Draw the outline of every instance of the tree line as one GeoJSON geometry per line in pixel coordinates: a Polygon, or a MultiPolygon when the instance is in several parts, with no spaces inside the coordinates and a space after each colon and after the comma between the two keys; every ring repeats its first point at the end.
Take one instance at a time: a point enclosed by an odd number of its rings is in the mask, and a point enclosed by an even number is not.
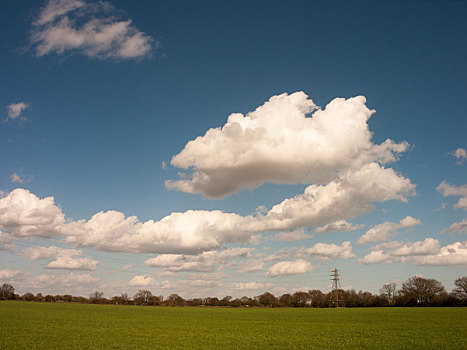
{"type": "Polygon", "coordinates": [[[14,293],[14,287],[10,284],[5,283],[0,288],[0,300],[13,300],[47,302],[64,302],[102,304],[132,305],[151,306],[201,306],[224,307],[305,307],[322,308],[339,306],[335,304],[336,296],[341,302],[341,306],[350,307],[377,307],[400,306],[467,306],[467,276],[461,277],[454,281],[455,288],[449,294],[438,280],[415,276],[402,283],[401,288],[397,289],[396,283],[385,284],[379,291],[379,295],[368,292],[340,289],[324,293],[320,290],[299,291],[292,294],[287,293],[277,297],[270,293],[266,292],[253,298],[245,296],[240,298],[234,298],[228,295],[220,299],[216,297],[198,298],[185,299],[177,294],[172,294],[165,298],[154,295],[148,290],[140,290],[131,298],[125,293],[105,299],[103,291],[93,291],[88,298],[80,296],[64,295],[43,295],[39,293],[35,295],[29,292],[21,296],[14,293]]]}

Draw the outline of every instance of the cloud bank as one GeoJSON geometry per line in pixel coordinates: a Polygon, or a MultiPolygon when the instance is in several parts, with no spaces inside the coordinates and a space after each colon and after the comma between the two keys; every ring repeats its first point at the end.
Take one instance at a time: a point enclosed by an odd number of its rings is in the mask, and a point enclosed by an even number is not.
{"type": "Polygon", "coordinates": [[[381,244],[372,248],[372,252],[368,254],[363,258],[358,260],[362,264],[384,263],[410,262],[415,265],[446,266],[462,266],[467,265],[467,241],[463,242],[457,242],[441,247],[438,239],[431,238],[424,239],[426,240],[406,243],[395,241],[381,244]]]}
{"type": "MultiPolygon", "coordinates": [[[[351,225],[346,221],[374,209],[374,203],[395,200],[404,201],[415,192],[415,184],[385,165],[396,160],[398,153],[405,151],[409,145],[405,142],[399,144],[388,140],[379,145],[373,144],[367,122],[373,112],[366,107],[364,97],[333,99],[324,110],[317,110],[308,118],[309,113],[317,108],[302,91],[290,95],[286,94],[271,97],[265,104],[245,116],[232,114],[222,129],[211,129],[202,137],[188,143],[184,149],[172,159],[172,165],[195,168],[190,180],[180,180],[180,186],[197,187],[206,196],[215,197],[222,196],[245,187],[254,187],[266,182],[286,183],[311,182],[302,193],[284,200],[268,209],[244,216],[217,210],[192,210],[172,213],[158,220],[141,221],[135,216],[129,216],[117,211],[100,211],[87,220],[65,219],[65,215],[52,197],[40,198],[27,190],[19,188],[0,199],[0,228],[9,238],[32,237],[50,238],[64,236],[66,243],[76,247],[90,247],[104,251],[136,253],[175,254],[198,254],[224,248],[226,244],[251,242],[259,234],[276,231],[301,233],[303,229],[326,225],[317,230],[322,233],[334,230],[352,230],[360,227],[351,225]]],[[[59,6],[50,9],[43,21],[60,16],[59,6]]],[[[63,260],[50,266],[71,266],[70,262],[63,260]]],[[[67,7],[79,8],[76,2],[68,1],[67,7]]],[[[296,234],[285,239],[301,239],[303,235],[296,234]]],[[[200,262],[189,262],[194,266],[200,262]]]]}

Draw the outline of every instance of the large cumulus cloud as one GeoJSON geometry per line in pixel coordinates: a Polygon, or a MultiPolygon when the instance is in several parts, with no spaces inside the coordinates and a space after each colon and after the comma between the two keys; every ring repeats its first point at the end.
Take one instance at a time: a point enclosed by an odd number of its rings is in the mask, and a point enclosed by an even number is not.
{"type": "Polygon", "coordinates": [[[271,97],[266,103],[245,116],[238,113],[231,114],[223,127],[210,129],[205,134],[187,143],[183,150],[172,158],[171,162],[173,166],[193,171],[190,177],[165,183],[168,188],[191,193],[200,193],[209,198],[220,198],[244,188],[254,188],[266,182],[279,183],[316,183],[323,184],[335,179],[343,171],[354,170],[372,162],[386,163],[395,160],[397,153],[405,151],[409,145],[405,142],[398,144],[389,140],[379,145],[372,143],[367,121],[374,112],[366,107],[366,99],[362,96],[347,99],[337,98],[330,102],[324,110],[318,109],[312,115],[307,116],[318,107],[304,92],[297,92],[290,95],[286,94],[271,97]]]}

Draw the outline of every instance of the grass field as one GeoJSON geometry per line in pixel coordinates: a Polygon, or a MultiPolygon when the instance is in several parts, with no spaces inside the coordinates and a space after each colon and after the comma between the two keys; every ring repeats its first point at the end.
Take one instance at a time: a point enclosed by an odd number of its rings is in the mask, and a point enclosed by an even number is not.
{"type": "Polygon", "coordinates": [[[0,349],[344,349],[467,349],[467,308],[373,308],[351,309],[261,309],[148,307],[20,302],[0,302],[0,349]]]}

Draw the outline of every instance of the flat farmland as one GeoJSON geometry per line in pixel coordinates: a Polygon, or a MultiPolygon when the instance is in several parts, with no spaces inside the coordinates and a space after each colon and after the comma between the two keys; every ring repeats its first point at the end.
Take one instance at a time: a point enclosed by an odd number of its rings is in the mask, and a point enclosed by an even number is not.
{"type": "Polygon", "coordinates": [[[150,307],[21,302],[0,302],[0,349],[344,349],[467,349],[467,308],[379,308],[337,309],[301,309],[283,308],[271,309],[253,308],[249,309],[181,307],[150,307]]]}

